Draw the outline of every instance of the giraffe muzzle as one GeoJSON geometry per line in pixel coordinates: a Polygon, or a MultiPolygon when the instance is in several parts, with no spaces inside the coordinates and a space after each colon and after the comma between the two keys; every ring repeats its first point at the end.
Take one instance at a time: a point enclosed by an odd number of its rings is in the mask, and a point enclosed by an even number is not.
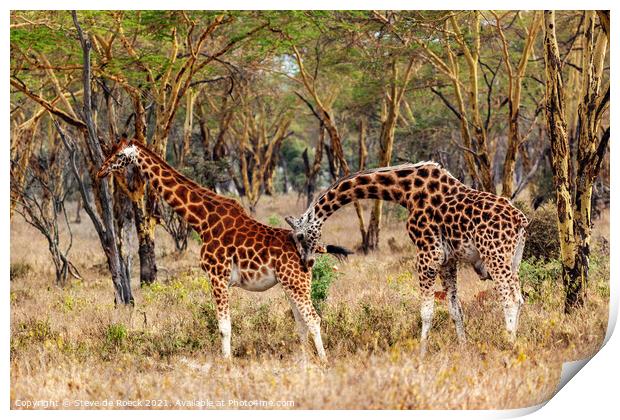
{"type": "Polygon", "coordinates": [[[311,270],[315,262],[315,260],[314,256],[310,257],[304,258],[301,259],[302,263],[302,264],[307,270],[311,270]]]}

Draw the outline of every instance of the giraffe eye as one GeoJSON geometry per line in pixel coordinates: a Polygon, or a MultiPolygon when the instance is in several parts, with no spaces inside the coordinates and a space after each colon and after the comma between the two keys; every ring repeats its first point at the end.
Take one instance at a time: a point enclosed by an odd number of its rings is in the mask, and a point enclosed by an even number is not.
{"type": "Polygon", "coordinates": [[[297,233],[296,236],[298,240],[303,240],[304,238],[304,234],[302,233],[297,233]]]}

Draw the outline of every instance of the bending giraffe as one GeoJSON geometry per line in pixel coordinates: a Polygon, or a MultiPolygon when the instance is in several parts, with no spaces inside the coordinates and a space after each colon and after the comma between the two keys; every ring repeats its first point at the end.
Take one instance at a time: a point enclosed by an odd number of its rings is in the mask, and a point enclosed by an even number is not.
{"type": "MultiPolygon", "coordinates": [[[[231,358],[231,326],[228,288],[234,286],[251,291],[265,291],[280,282],[291,305],[299,333],[304,360],[308,330],[312,335],[319,358],[325,362],[326,357],[320,332],[320,318],[314,309],[310,298],[311,280],[310,266],[301,262],[290,230],[270,227],[251,218],[237,201],[219,195],[212,191],[202,187],[177,171],[140,142],[123,138],[97,173],[97,178],[102,178],[113,172],[119,172],[129,165],[136,165],[140,173],[174,210],[187,221],[200,236],[203,243],[201,250],[201,268],[208,273],[216,306],[216,314],[222,342],[222,353],[225,358],[231,358]]],[[[347,251],[334,245],[326,249],[335,254],[346,255],[347,251]]]]}
{"type": "Polygon", "coordinates": [[[422,296],[421,309],[422,326],[421,337],[421,353],[425,353],[434,310],[434,285],[437,274],[441,277],[458,338],[461,343],[465,342],[462,309],[457,295],[456,272],[458,259],[470,262],[481,277],[494,279],[504,307],[506,329],[515,340],[520,308],[523,303],[518,276],[518,271],[525,241],[525,229],[528,224],[526,217],[505,198],[486,192],[481,192],[464,185],[438,164],[433,162],[420,163],[380,168],[357,173],[339,180],[317,198],[299,219],[288,216],[285,220],[294,228],[296,245],[304,263],[312,264],[316,250],[320,245],[321,228],[326,219],[341,207],[358,199],[377,199],[396,202],[409,210],[407,228],[410,238],[417,248],[416,264],[422,296]]]}

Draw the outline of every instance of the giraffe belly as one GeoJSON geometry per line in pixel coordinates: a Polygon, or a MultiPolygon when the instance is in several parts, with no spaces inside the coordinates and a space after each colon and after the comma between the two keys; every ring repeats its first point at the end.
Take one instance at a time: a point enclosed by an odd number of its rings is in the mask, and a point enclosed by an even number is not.
{"type": "Polygon", "coordinates": [[[277,282],[277,278],[273,272],[269,272],[266,274],[256,273],[254,277],[250,275],[247,276],[247,280],[243,281],[239,286],[245,290],[252,291],[261,292],[269,289],[274,286],[277,282]]]}
{"type": "Polygon", "coordinates": [[[233,263],[231,274],[231,278],[229,284],[230,287],[239,287],[245,290],[259,292],[267,290],[272,287],[278,282],[274,272],[270,269],[265,272],[255,271],[241,271],[237,265],[233,263]]]}

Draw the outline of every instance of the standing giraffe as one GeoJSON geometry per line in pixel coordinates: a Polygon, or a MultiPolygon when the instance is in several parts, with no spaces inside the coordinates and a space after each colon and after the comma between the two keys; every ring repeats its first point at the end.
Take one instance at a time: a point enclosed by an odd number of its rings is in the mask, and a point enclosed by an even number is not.
{"type": "MultiPolygon", "coordinates": [[[[304,360],[308,329],[312,335],[319,358],[324,362],[326,357],[320,332],[320,319],[310,300],[311,278],[310,265],[302,264],[290,230],[270,227],[251,218],[236,200],[221,196],[201,186],[178,172],[140,142],[123,138],[98,172],[97,177],[102,178],[113,172],[121,171],[130,164],[136,165],[140,173],[176,212],[185,219],[200,236],[203,242],[201,250],[201,268],[208,273],[216,306],[216,314],[222,341],[222,353],[225,358],[231,358],[231,328],[228,289],[231,285],[252,291],[265,291],[280,282],[289,301],[296,321],[304,360]]],[[[326,249],[333,253],[346,255],[346,250],[331,246],[326,249]]]]}
{"type": "Polygon", "coordinates": [[[286,221],[293,227],[297,247],[304,263],[312,264],[320,239],[322,226],[326,219],[341,207],[358,199],[377,199],[396,202],[409,210],[407,229],[410,237],[417,248],[416,265],[422,294],[421,313],[422,322],[421,341],[421,351],[424,355],[434,309],[434,285],[437,274],[441,277],[444,290],[449,301],[449,312],[455,324],[458,338],[461,343],[465,342],[462,310],[457,295],[456,275],[458,259],[470,262],[481,277],[494,279],[504,307],[506,328],[512,340],[516,339],[516,333],[520,308],[523,303],[518,276],[518,270],[525,241],[525,229],[528,224],[526,217],[505,198],[486,192],[481,192],[464,185],[438,164],[433,162],[422,162],[417,164],[407,164],[364,171],[341,179],[320,195],[300,218],[287,217],[286,221]]]}

